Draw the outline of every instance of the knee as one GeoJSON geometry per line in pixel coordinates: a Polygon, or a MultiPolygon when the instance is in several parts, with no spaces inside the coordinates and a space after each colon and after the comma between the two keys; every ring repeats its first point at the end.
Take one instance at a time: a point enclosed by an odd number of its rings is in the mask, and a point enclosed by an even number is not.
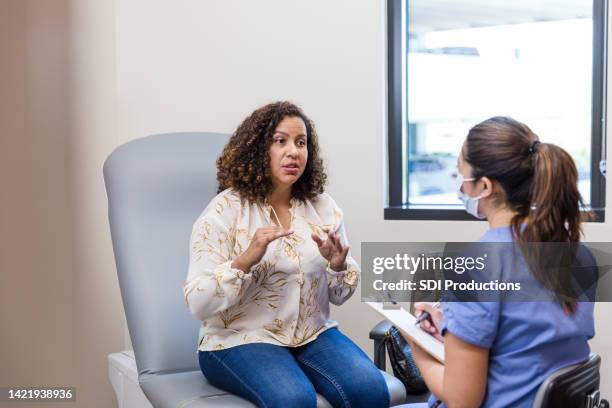
{"type": "Polygon", "coordinates": [[[280,387],[272,393],[268,394],[267,401],[264,401],[267,408],[316,408],[317,405],[316,394],[314,387],[300,386],[296,386],[296,384],[291,384],[294,386],[286,387],[280,387]]]}
{"type": "Polygon", "coordinates": [[[390,397],[387,385],[385,380],[381,373],[376,369],[366,371],[360,374],[358,380],[343,389],[347,398],[350,402],[351,407],[378,408],[385,408],[389,407],[390,401],[390,397]]]}

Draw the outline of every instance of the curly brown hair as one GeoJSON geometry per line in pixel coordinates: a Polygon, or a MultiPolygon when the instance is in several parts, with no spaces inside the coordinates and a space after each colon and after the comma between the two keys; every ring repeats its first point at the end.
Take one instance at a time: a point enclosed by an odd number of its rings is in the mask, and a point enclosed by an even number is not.
{"type": "Polygon", "coordinates": [[[286,117],[300,117],[306,126],[308,156],[304,172],[292,187],[292,196],[302,201],[313,198],[324,191],[327,178],[322,160],[319,155],[318,137],[313,123],[297,105],[286,101],[278,101],[264,106],[256,110],[242,122],[230,138],[221,155],[217,160],[217,169],[218,193],[228,188],[234,189],[242,198],[253,202],[264,201],[273,188],[269,166],[269,149],[273,140],[273,135],[279,123],[286,117]]]}

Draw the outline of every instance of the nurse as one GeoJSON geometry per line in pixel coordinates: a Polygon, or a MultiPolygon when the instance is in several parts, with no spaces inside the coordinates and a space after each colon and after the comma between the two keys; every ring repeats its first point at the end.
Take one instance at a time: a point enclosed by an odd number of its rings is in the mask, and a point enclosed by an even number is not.
{"type": "MultiPolygon", "coordinates": [[[[412,342],[414,358],[432,394],[428,406],[471,407],[531,407],[538,387],[554,370],[587,360],[590,351],[587,340],[594,336],[593,303],[577,297],[567,297],[567,288],[561,283],[569,278],[558,269],[528,268],[525,262],[510,272],[533,287],[540,287],[558,301],[518,302],[442,302],[442,309],[434,309],[430,303],[415,303],[416,315],[428,311],[432,317],[421,324],[423,328],[445,342],[445,365],[441,364],[412,342]]],[[[458,195],[471,215],[488,221],[489,230],[480,238],[480,242],[556,242],[575,243],[580,240],[582,219],[580,208],[582,201],[577,185],[577,169],[570,155],[557,145],[542,142],[525,124],[506,117],[494,117],[474,126],[469,132],[458,158],[458,195]]],[[[575,265],[593,264],[593,259],[587,249],[577,252],[575,265]]]]}

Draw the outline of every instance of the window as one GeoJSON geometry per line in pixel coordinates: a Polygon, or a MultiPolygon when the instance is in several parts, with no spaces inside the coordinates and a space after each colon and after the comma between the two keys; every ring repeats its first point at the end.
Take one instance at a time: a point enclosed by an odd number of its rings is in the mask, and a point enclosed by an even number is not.
{"type": "Polygon", "coordinates": [[[388,0],[388,131],[389,201],[385,213],[385,219],[473,220],[464,210],[456,196],[455,183],[457,154],[470,127],[492,116],[510,116],[527,124],[543,141],[558,144],[573,156],[579,171],[579,189],[587,205],[596,213],[598,221],[604,221],[605,181],[599,166],[605,158],[605,47],[607,12],[605,0],[547,0],[528,2],[509,0],[388,0]]]}

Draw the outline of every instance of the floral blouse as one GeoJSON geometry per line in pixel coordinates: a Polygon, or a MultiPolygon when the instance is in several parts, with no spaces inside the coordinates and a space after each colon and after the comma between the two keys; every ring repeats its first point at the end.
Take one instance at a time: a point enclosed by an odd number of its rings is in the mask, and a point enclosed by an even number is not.
{"type": "Polygon", "coordinates": [[[261,342],[284,346],[300,346],[313,340],[326,329],[337,326],[336,322],[329,319],[329,302],[340,306],[354,293],[359,279],[359,266],[349,253],[346,259],[347,270],[337,272],[330,269],[311,236],[312,232],[325,238],[324,229],[330,229],[339,234],[343,245],[348,245],[343,223],[343,214],[332,198],[325,193],[304,202],[292,198],[290,210],[293,234],[272,241],[260,262],[252,267],[249,273],[231,267],[232,261],[248,248],[251,239],[258,228],[275,225],[271,218],[272,207],[267,203],[242,202],[238,194],[230,188],[216,196],[207,206],[194,224],[190,242],[190,261],[187,279],[183,289],[186,303],[193,315],[203,321],[200,328],[198,350],[206,351],[223,349],[243,344],[261,342]]]}

